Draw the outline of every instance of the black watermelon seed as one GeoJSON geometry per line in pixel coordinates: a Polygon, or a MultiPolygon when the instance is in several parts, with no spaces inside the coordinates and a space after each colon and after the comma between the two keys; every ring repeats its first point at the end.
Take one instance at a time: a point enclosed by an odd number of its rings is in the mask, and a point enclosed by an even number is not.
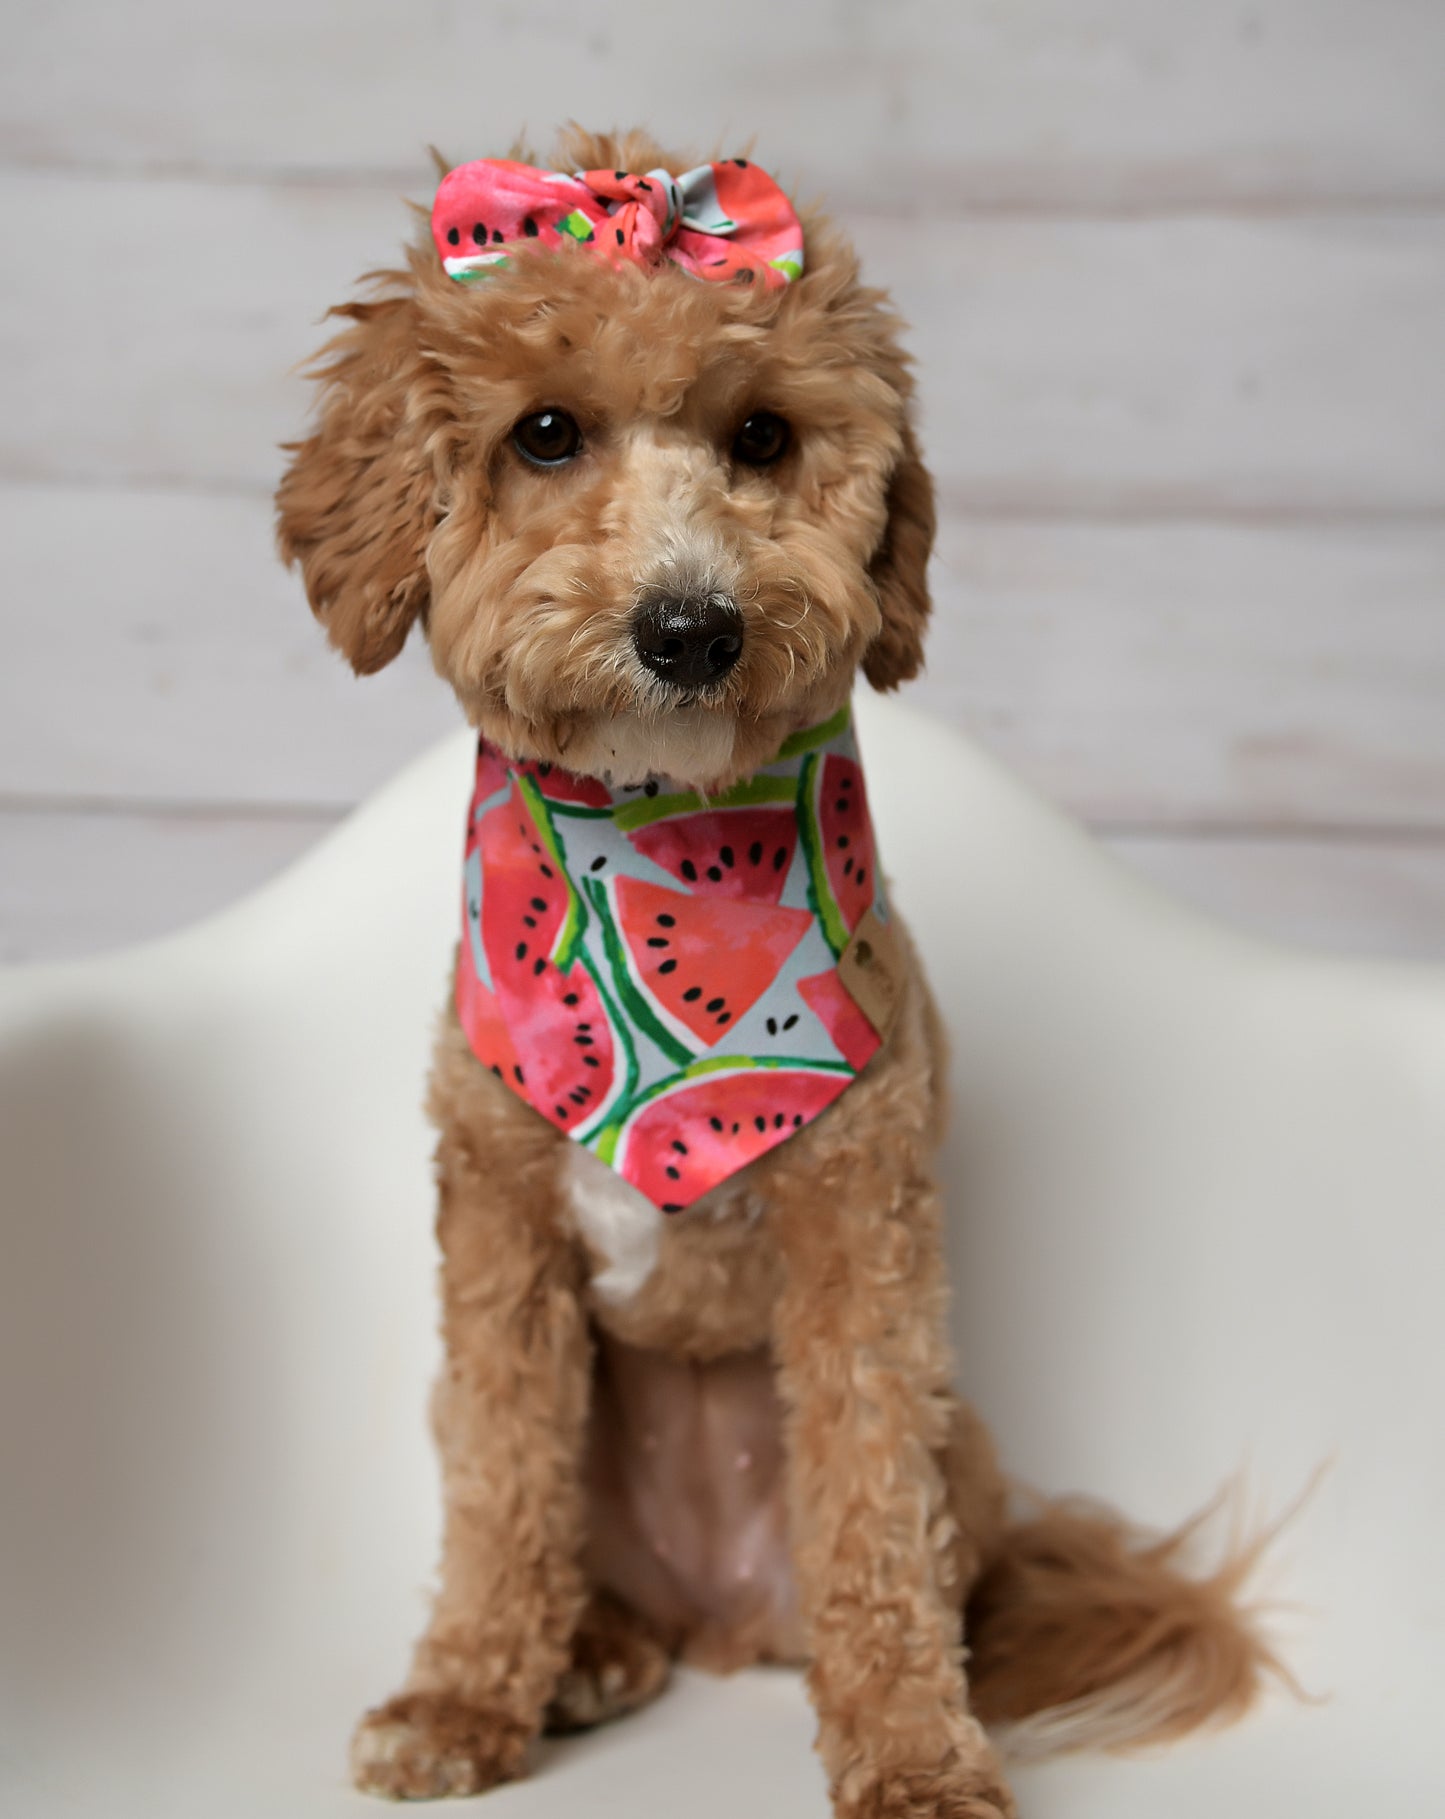
{"type": "Polygon", "coordinates": [[[749,849],[749,862],[755,866],[761,863],[762,856],[762,843],[754,840],[749,849]]]}
{"type": "Polygon", "coordinates": [[[594,1068],[601,1066],[599,1058],[591,1054],[584,1054],[581,1058],[584,1065],[594,1068]]]}
{"type": "MultiPolygon", "coordinates": [[[[528,830],[526,824],[519,820],[518,825],[518,829],[519,833],[525,836],[528,830]]],[[[533,851],[538,850],[534,844],[533,851]]]]}
{"type": "Polygon", "coordinates": [[[854,868],[854,858],[850,855],[846,861],[843,870],[844,877],[850,877],[854,868]]]}
{"type": "Polygon", "coordinates": [[[460,240],[460,235],[459,231],[455,226],[448,230],[446,238],[450,245],[455,246],[459,244],[460,240]]]}
{"type": "Polygon", "coordinates": [[[526,958],[528,951],[527,943],[524,941],[517,944],[515,950],[515,959],[520,962],[526,958]]]}
{"type": "Polygon", "coordinates": [[[647,946],[654,948],[665,948],[670,945],[670,941],[668,937],[664,936],[655,936],[647,938],[647,946]]]}
{"type": "Polygon", "coordinates": [[[538,843],[534,841],[531,844],[531,850],[535,853],[541,854],[540,853],[542,849],[538,843]]]}
{"type": "Polygon", "coordinates": [[[538,925],[535,917],[528,915],[524,915],[523,918],[524,925],[535,930],[538,925]]]}
{"type": "Polygon", "coordinates": [[[523,226],[524,232],[527,237],[536,237],[539,231],[536,221],[531,215],[524,218],[523,226]]]}
{"type": "Polygon", "coordinates": [[[593,1045],[593,1038],[589,1035],[578,1033],[573,1038],[574,1044],[581,1047],[589,1047],[593,1045]]]}
{"type": "Polygon", "coordinates": [[[494,245],[503,243],[503,235],[500,229],[493,229],[491,238],[494,245]]]}
{"type": "Polygon", "coordinates": [[[678,963],[675,958],[669,958],[661,963],[658,969],[659,973],[665,975],[675,971],[678,963]]]}
{"type": "Polygon", "coordinates": [[[712,881],[720,881],[722,874],[721,870],[718,866],[714,865],[707,868],[707,877],[712,881]]]}
{"type": "Polygon", "coordinates": [[[735,866],[735,859],[733,851],[730,845],[723,845],[720,850],[720,857],[724,865],[730,869],[735,866]]]}
{"type": "Polygon", "coordinates": [[[856,881],[860,887],[866,883],[867,872],[865,867],[859,867],[856,876],[856,881]]]}
{"type": "Polygon", "coordinates": [[[644,786],[644,794],[648,797],[654,797],[658,794],[659,788],[658,782],[654,779],[647,782],[644,786]]]}
{"type": "Polygon", "coordinates": [[[539,761],[536,766],[537,774],[544,779],[550,776],[554,765],[549,761],[539,761]]]}
{"type": "Polygon", "coordinates": [[[488,231],[483,223],[477,222],[472,229],[472,238],[477,245],[482,246],[487,245],[488,231]]]}
{"type": "Polygon", "coordinates": [[[570,1007],[577,1005],[579,1001],[578,993],[570,993],[564,996],[563,1003],[570,1007]]]}
{"type": "Polygon", "coordinates": [[[684,1207],[679,1203],[662,1203],[662,1210],[666,1213],[674,1213],[682,1211],[684,1207]]]}
{"type": "Polygon", "coordinates": [[[574,1089],[568,1093],[569,1100],[580,1107],[585,1104],[588,1094],[585,1089],[574,1089]]]}
{"type": "Polygon", "coordinates": [[[673,1139],[671,1145],[672,1149],[678,1153],[685,1155],[688,1153],[686,1145],[680,1139],[673,1139]]]}
{"type": "Polygon", "coordinates": [[[592,1090],[589,1086],[582,1085],[577,1088],[572,1096],[577,1098],[579,1102],[584,1102],[590,1098],[592,1094],[592,1090]]]}
{"type": "Polygon", "coordinates": [[[756,1128],[760,1133],[766,1131],[767,1125],[766,1118],[761,1115],[757,1115],[754,1120],[756,1128]]]}
{"type": "Polygon", "coordinates": [[[544,863],[539,868],[540,872],[549,879],[553,878],[554,874],[550,867],[544,863]]]}
{"type": "Polygon", "coordinates": [[[659,926],[670,928],[675,926],[676,918],[672,915],[666,912],[657,914],[656,921],[659,926]]]}
{"type": "Polygon", "coordinates": [[[785,1032],[792,1029],[798,1022],[798,1014],[790,1014],[784,1021],[782,1027],[785,1032]]]}
{"type": "Polygon", "coordinates": [[[590,1021],[579,1021],[577,1027],[579,1031],[590,1031],[591,1027],[590,1021]]]}
{"type": "Polygon", "coordinates": [[[569,1114],[567,1106],[559,1104],[554,1107],[556,1115],[561,1119],[565,1121],[569,1114]]]}
{"type": "Polygon", "coordinates": [[[721,1132],[724,1128],[721,1120],[714,1115],[709,1121],[712,1128],[716,1131],[721,1132]]]}
{"type": "Polygon", "coordinates": [[[534,961],[533,968],[534,976],[540,977],[545,970],[546,964],[545,958],[539,958],[534,961]]]}
{"type": "Polygon", "coordinates": [[[725,1001],[722,997],[715,997],[706,1004],[705,1009],[710,1013],[715,1013],[723,1008],[725,1001]]]}
{"type": "Polygon", "coordinates": [[[491,1070],[498,1079],[502,1079],[502,1070],[499,1064],[492,1064],[491,1070]]]}
{"type": "Polygon", "coordinates": [[[850,842],[848,834],[842,834],[837,837],[836,845],[839,850],[843,850],[847,848],[850,842]]]}
{"type": "Polygon", "coordinates": [[[530,900],[531,908],[539,912],[544,912],[547,908],[547,904],[546,900],[535,896],[530,900]]]}
{"type": "Polygon", "coordinates": [[[599,855],[592,861],[589,869],[594,872],[598,871],[604,867],[606,863],[606,859],[605,855],[599,855]]]}
{"type": "Polygon", "coordinates": [[[697,987],[693,987],[686,990],[683,995],[684,1001],[689,1002],[695,1002],[702,996],[702,988],[697,987]]]}
{"type": "Polygon", "coordinates": [[[680,869],[684,877],[690,881],[696,881],[698,876],[695,864],[691,859],[683,859],[680,869]]]}
{"type": "Polygon", "coordinates": [[[718,1016],[716,1020],[719,1026],[725,1025],[731,1021],[731,1013],[725,1011],[718,1016]]]}
{"type": "Polygon", "coordinates": [[[524,1084],[523,1068],[519,1065],[514,1065],[513,1072],[515,1078],[518,1084],[524,1084]]]}
{"type": "Polygon", "coordinates": [[[625,180],[628,173],[622,170],[618,170],[614,172],[615,179],[620,182],[625,180]]]}
{"type": "Polygon", "coordinates": [[[846,812],[848,805],[846,799],[840,799],[835,804],[835,810],[839,813],[846,812]]]}
{"type": "Polygon", "coordinates": [[[785,1123],[785,1114],[779,1113],[775,1115],[774,1122],[775,1128],[782,1128],[785,1123]]]}
{"type": "Polygon", "coordinates": [[[787,855],[787,850],[783,847],[779,847],[774,856],[773,865],[773,869],[777,871],[781,870],[786,863],[787,855]]]}
{"type": "Polygon", "coordinates": [[[665,1171],[666,1175],[673,1180],[680,1180],[680,1172],[674,1165],[667,1165],[665,1171]]]}
{"type": "Polygon", "coordinates": [[[794,1128],[802,1127],[803,1119],[801,1114],[794,1114],[792,1120],[794,1128]]]}
{"type": "Polygon", "coordinates": [[[851,777],[846,777],[840,781],[840,788],[845,791],[852,789],[853,781],[851,777]]]}
{"type": "Polygon", "coordinates": [[[739,1123],[734,1122],[732,1126],[732,1134],[736,1135],[739,1134],[740,1128],[739,1123]]]}
{"type": "Polygon", "coordinates": [[[775,1018],[769,1017],[766,1022],[767,1032],[772,1036],[778,1035],[778,1026],[775,1018]]]}

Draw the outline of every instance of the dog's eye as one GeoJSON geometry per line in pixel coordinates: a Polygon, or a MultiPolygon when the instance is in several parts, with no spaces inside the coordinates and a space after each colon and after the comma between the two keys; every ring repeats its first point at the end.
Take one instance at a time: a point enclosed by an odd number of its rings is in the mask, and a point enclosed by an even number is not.
{"type": "Polygon", "coordinates": [[[778,460],[788,448],[791,436],[790,426],[785,419],[775,413],[763,411],[752,414],[743,424],[736,436],[732,452],[734,458],[751,466],[766,466],[778,460]]]}
{"type": "Polygon", "coordinates": [[[581,450],[582,443],[581,432],[575,420],[566,412],[550,409],[528,415],[517,423],[512,432],[512,443],[520,455],[534,465],[546,467],[558,466],[573,459],[581,450]]]}

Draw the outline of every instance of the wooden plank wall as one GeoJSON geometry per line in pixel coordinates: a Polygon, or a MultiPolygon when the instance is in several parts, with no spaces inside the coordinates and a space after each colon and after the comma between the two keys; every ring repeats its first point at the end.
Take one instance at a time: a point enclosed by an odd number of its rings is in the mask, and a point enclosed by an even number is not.
{"type": "Polygon", "coordinates": [[[429,195],[428,141],[458,158],[502,151],[521,129],[544,144],[557,120],[648,121],[674,142],[756,151],[797,192],[827,197],[914,325],[928,450],[944,504],[931,669],[917,693],[1085,819],[1132,864],[1248,927],[1355,950],[1445,956],[1445,7],[1437,0],[736,0],[726,14],[626,4],[366,1],[18,0],[0,69],[0,201],[7,223],[7,281],[0,289],[0,959],[77,952],[159,932],[227,900],[299,850],[453,718],[419,651],[363,687],[330,656],[271,550],[268,496],[306,397],[291,369],[318,340],[317,318],[406,233],[403,198],[429,195]]]}

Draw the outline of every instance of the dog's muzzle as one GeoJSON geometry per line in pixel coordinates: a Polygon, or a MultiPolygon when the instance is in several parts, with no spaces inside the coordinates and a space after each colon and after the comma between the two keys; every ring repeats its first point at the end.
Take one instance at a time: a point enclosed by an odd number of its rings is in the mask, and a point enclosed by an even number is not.
{"type": "Polygon", "coordinates": [[[743,619],[734,601],[723,593],[699,597],[653,596],[644,600],[635,614],[631,636],[640,660],[659,678],[680,688],[697,689],[719,681],[737,664],[743,645],[743,619]]]}

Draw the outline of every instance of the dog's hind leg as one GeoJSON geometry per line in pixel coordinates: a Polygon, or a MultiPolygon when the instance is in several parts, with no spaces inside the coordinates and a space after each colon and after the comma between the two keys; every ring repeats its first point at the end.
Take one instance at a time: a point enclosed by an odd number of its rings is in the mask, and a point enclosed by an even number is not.
{"type": "Polygon", "coordinates": [[[663,1691],[671,1677],[673,1650],[660,1630],[634,1609],[608,1592],[594,1592],[574,1635],[571,1662],[561,1676],[545,1718],[548,1733],[560,1734],[596,1727],[648,1704],[663,1691]]]}

